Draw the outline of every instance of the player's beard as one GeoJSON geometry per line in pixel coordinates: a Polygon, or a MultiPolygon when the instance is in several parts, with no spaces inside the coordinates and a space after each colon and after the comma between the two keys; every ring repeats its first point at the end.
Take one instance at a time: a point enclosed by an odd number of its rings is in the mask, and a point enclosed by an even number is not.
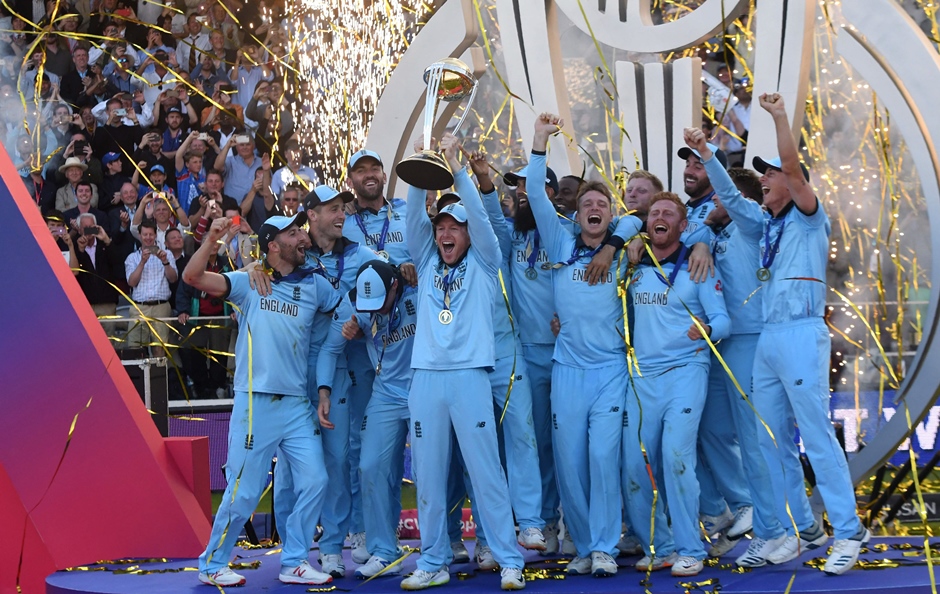
{"type": "Polygon", "coordinates": [[[525,233],[536,228],[536,223],[531,209],[528,204],[516,206],[517,207],[514,219],[514,229],[521,233],[525,233]]]}

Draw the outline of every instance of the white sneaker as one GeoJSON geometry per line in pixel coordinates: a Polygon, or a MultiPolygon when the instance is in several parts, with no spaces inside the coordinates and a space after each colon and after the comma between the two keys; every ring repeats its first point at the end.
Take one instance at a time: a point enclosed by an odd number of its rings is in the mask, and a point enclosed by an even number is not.
{"type": "Polygon", "coordinates": [[[282,567],[280,571],[279,580],[283,583],[291,584],[318,585],[329,583],[333,579],[331,575],[315,570],[306,560],[294,568],[282,567]]]}
{"type": "Polygon", "coordinates": [[[569,575],[585,575],[591,572],[592,568],[592,560],[588,557],[579,557],[575,556],[566,566],[566,573],[569,575]]]}
{"type": "Polygon", "coordinates": [[[687,556],[679,556],[676,560],[671,569],[672,576],[681,577],[694,576],[699,574],[703,569],[703,562],[693,557],[687,556]]]}
{"type": "Polygon", "coordinates": [[[498,567],[498,565],[494,558],[490,547],[486,546],[481,546],[476,548],[475,553],[475,559],[480,570],[485,571],[495,571],[498,567]]]}
{"type": "Polygon", "coordinates": [[[735,517],[726,506],[722,514],[718,516],[701,515],[700,520],[704,534],[710,538],[723,531],[734,523],[735,517]]]}
{"type": "Polygon", "coordinates": [[[641,572],[656,571],[667,568],[672,567],[678,559],[678,554],[674,552],[667,556],[656,556],[652,562],[650,556],[645,556],[638,561],[635,566],[636,570],[641,572]]]}
{"type": "Polygon", "coordinates": [[[349,539],[351,548],[351,553],[352,561],[357,564],[363,564],[367,562],[371,556],[368,552],[366,544],[366,537],[365,532],[358,532],[350,535],[349,539]]]}
{"type": "Polygon", "coordinates": [[[753,506],[743,506],[734,512],[734,522],[727,531],[727,537],[732,541],[740,539],[743,535],[752,530],[753,520],[753,506]]]}
{"type": "Polygon", "coordinates": [[[591,571],[594,577],[608,577],[616,574],[618,567],[613,557],[608,553],[600,551],[593,551],[591,554],[591,571]]]}
{"type": "Polygon", "coordinates": [[[529,550],[546,551],[546,542],[541,529],[535,527],[531,527],[520,530],[517,539],[518,544],[524,548],[529,550]]]}
{"type": "Polygon", "coordinates": [[[828,575],[834,576],[843,574],[852,568],[857,561],[861,546],[869,541],[871,537],[871,533],[867,528],[863,528],[864,532],[859,537],[848,539],[838,539],[834,541],[831,553],[824,567],[824,572],[828,575]]]}
{"type": "Polygon", "coordinates": [[[359,579],[364,579],[373,577],[381,572],[384,575],[397,575],[401,572],[402,564],[400,563],[386,570],[392,562],[378,556],[373,555],[368,562],[355,570],[355,577],[359,579]]]}
{"type": "Polygon", "coordinates": [[[736,540],[732,540],[724,533],[720,533],[718,537],[712,539],[708,552],[709,557],[715,558],[720,557],[735,547],[738,541],[736,540]]]}
{"type": "Polygon", "coordinates": [[[616,546],[616,547],[620,554],[629,556],[642,554],[643,550],[642,546],[637,537],[631,534],[624,533],[621,537],[616,546]]]}
{"type": "Polygon", "coordinates": [[[561,551],[563,555],[570,556],[577,556],[577,549],[571,538],[570,534],[566,529],[566,532],[562,542],[561,551]]]}
{"type": "Polygon", "coordinates": [[[501,590],[520,590],[525,588],[525,581],[521,569],[517,568],[503,568],[501,571],[501,590]]]}
{"type": "Polygon", "coordinates": [[[400,583],[401,588],[405,590],[422,590],[434,586],[444,585],[450,581],[450,575],[446,566],[435,572],[430,572],[417,569],[400,583]]]}
{"type": "Polygon", "coordinates": [[[345,576],[345,567],[343,558],[341,554],[327,554],[321,556],[319,560],[323,572],[329,574],[334,578],[341,578],[345,576]]]}
{"type": "Polygon", "coordinates": [[[792,535],[788,536],[781,545],[767,556],[767,561],[772,564],[782,564],[794,559],[804,552],[818,548],[824,545],[828,540],[828,536],[816,523],[809,529],[801,532],[799,537],[792,535]]]}
{"type": "Polygon", "coordinates": [[[245,577],[236,573],[227,566],[214,573],[202,572],[199,573],[199,580],[204,584],[216,586],[230,587],[244,585],[246,581],[245,577]]]}
{"type": "Polygon", "coordinates": [[[459,540],[451,543],[451,547],[453,555],[453,562],[458,564],[469,563],[470,559],[470,555],[463,541],[459,540]]]}
{"type": "Polygon", "coordinates": [[[548,555],[558,553],[559,544],[558,535],[559,532],[557,524],[548,524],[542,531],[546,543],[544,551],[540,551],[540,555],[548,555]]]}
{"type": "Polygon", "coordinates": [[[784,543],[787,538],[785,534],[778,537],[768,540],[757,537],[753,538],[744,554],[738,557],[735,562],[738,566],[745,567],[760,567],[767,564],[767,556],[784,543]]]}

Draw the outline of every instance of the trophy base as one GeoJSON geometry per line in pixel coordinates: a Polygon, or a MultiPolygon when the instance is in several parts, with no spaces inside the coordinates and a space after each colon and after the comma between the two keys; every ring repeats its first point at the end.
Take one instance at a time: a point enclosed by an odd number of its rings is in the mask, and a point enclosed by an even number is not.
{"type": "Polygon", "coordinates": [[[442,155],[432,151],[426,150],[408,157],[397,164],[395,169],[398,177],[413,187],[425,190],[444,190],[453,186],[454,177],[442,155]]]}

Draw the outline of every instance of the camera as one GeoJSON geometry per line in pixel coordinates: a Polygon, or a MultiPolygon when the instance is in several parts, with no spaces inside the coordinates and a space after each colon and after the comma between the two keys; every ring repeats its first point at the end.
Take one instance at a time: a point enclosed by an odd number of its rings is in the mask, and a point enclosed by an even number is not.
{"type": "Polygon", "coordinates": [[[235,138],[235,142],[238,144],[245,144],[250,142],[250,136],[246,135],[236,135],[235,138]]]}
{"type": "Polygon", "coordinates": [[[98,227],[96,226],[89,226],[91,227],[87,227],[83,228],[83,235],[86,236],[93,236],[97,235],[98,231],[98,227]]]}
{"type": "Polygon", "coordinates": [[[88,141],[81,140],[75,142],[73,148],[73,152],[75,155],[79,155],[83,154],[88,145],[88,141]]]}
{"type": "Polygon", "coordinates": [[[201,133],[197,136],[199,140],[208,141],[209,137],[210,136],[206,133],[201,133]]]}
{"type": "Polygon", "coordinates": [[[123,108],[119,108],[114,111],[114,114],[118,116],[123,117],[127,115],[127,110],[123,108]]]}

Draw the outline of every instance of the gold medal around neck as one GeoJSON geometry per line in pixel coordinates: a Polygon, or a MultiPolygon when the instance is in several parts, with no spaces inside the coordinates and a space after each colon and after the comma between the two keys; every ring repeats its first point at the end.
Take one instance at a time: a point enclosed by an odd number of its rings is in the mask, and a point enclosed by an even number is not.
{"type": "Polygon", "coordinates": [[[381,250],[376,252],[378,256],[379,256],[387,261],[389,260],[389,253],[383,250],[381,250]]]}
{"type": "Polygon", "coordinates": [[[453,314],[449,309],[445,309],[440,312],[438,317],[440,322],[444,325],[449,325],[453,320],[453,314]]]}
{"type": "Polygon", "coordinates": [[[763,282],[768,281],[771,277],[771,273],[769,269],[765,267],[762,267],[757,270],[756,275],[758,279],[763,282]]]}
{"type": "Polygon", "coordinates": [[[529,280],[533,280],[537,279],[538,275],[538,273],[534,267],[531,267],[526,269],[524,274],[527,279],[529,280]]]}

